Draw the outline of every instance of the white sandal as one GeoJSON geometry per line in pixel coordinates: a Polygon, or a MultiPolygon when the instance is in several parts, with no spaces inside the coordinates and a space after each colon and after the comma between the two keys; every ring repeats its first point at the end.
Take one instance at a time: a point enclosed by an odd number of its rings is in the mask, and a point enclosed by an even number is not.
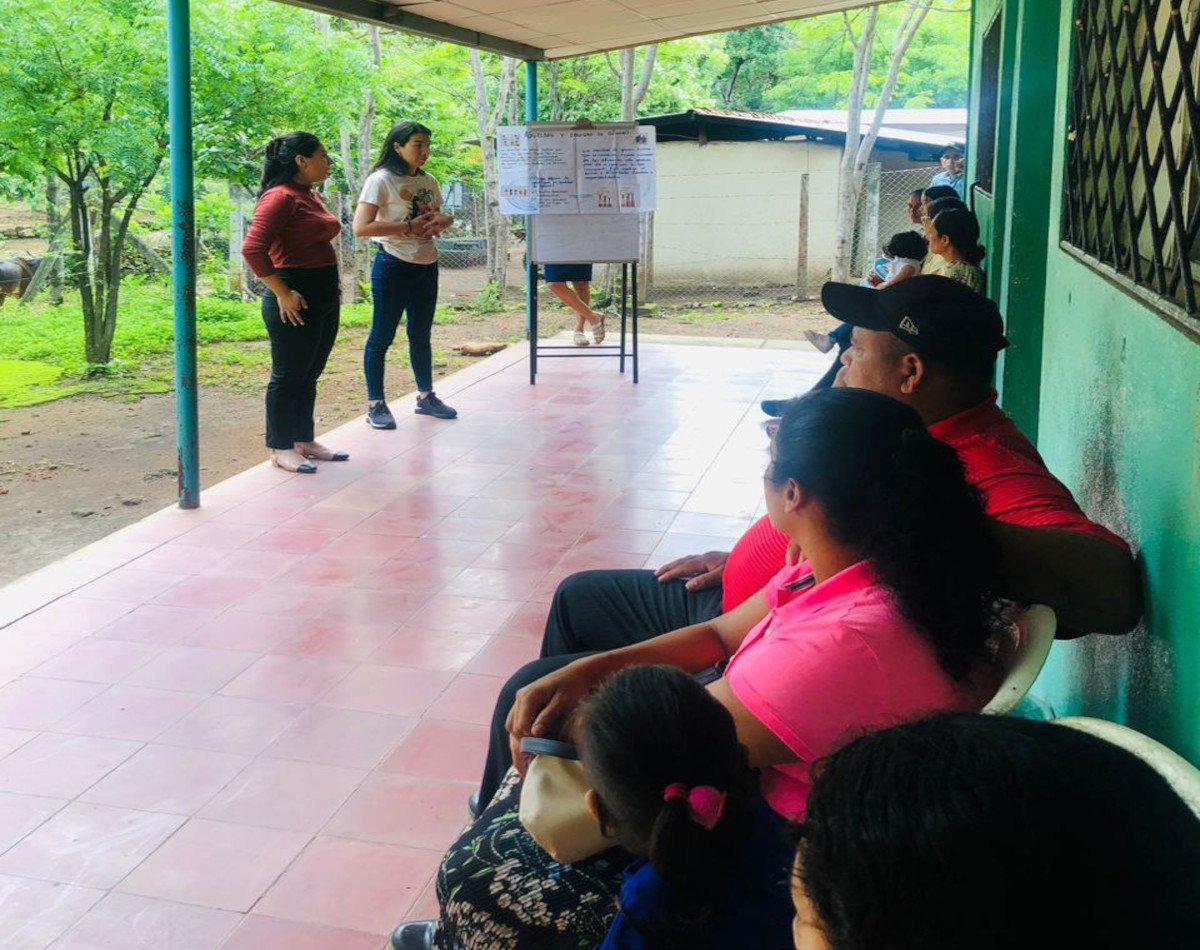
{"type": "Polygon", "coordinates": [[[605,317],[603,313],[599,313],[599,321],[592,326],[594,341],[596,345],[600,345],[603,341],[605,337],[605,317]]]}
{"type": "Polygon", "coordinates": [[[583,332],[577,330],[574,332],[573,339],[574,345],[579,346],[589,346],[589,341],[583,332]]]}

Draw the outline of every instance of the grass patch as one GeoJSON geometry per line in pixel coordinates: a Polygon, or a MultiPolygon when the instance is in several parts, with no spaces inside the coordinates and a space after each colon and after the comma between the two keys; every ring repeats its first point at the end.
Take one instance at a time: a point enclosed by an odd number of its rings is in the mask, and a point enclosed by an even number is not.
{"type": "MultiPolygon", "coordinates": [[[[144,394],[170,392],[173,384],[174,316],[170,287],[129,277],[122,286],[119,317],[109,365],[91,366],[85,358],[83,313],[76,297],[56,308],[47,302],[0,309],[0,408],[18,408],[84,393],[131,399],[144,394]]],[[[270,352],[259,301],[246,302],[215,296],[197,297],[197,363],[201,382],[241,392],[260,391],[270,367],[270,352]]],[[[361,344],[372,321],[371,302],[362,302],[341,308],[341,329],[361,344]]],[[[438,326],[469,325],[488,319],[473,309],[437,308],[434,321],[438,326]]],[[[407,363],[407,347],[397,344],[388,356],[393,365],[407,363]]],[[[448,353],[436,353],[438,365],[453,361],[448,353]]],[[[515,313],[514,326],[523,326],[523,314],[515,313]]]]}
{"type": "Polygon", "coordinates": [[[0,408],[15,408],[36,404],[58,397],[52,394],[58,389],[56,385],[62,374],[61,370],[44,362],[0,359],[0,408]]]}
{"type": "MultiPolygon", "coordinates": [[[[90,366],[85,357],[83,313],[77,298],[55,307],[46,302],[26,307],[8,307],[0,312],[0,406],[7,408],[32,405],[82,393],[128,398],[172,390],[174,333],[173,302],[169,286],[127,279],[122,288],[118,324],[112,348],[112,362],[103,367],[90,366]]],[[[197,299],[197,359],[200,376],[205,383],[230,383],[236,390],[247,388],[251,375],[260,389],[264,370],[271,362],[259,301],[245,302],[207,295],[197,299]]],[[[342,307],[342,328],[368,327],[373,319],[369,302],[342,307]]]]}

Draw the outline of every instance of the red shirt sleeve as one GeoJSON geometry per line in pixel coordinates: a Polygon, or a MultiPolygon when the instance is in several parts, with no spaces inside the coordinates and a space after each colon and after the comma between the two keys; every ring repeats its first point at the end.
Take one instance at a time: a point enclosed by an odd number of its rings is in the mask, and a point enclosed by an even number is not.
{"type": "Polygon", "coordinates": [[[1035,462],[1020,453],[999,445],[982,442],[958,451],[966,469],[967,480],[981,490],[988,515],[999,521],[1019,526],[1064,529],[1096,537],[1129,551],[1128,543],[1113,532],[1090,520],[1083,512],[1069,490],[1040,463],[1040,458],[1035,462]]]}
{"type": "Polygon", "coordinates": [[[258,201],[251,225],[243,241],[242,252],[244,259],[259,279],[273,275],[277,271],[270,258],[270,249],[278,239],[281,231],[294,212],[292,195],[285,189],[276,187],[267,191],[258,201]]]}
{"type": "Polygon", "coordinates": [[[762,589],[785,565],[789,539],[771,525],[768,516],[764,515],[744,533],[735,545],[726,563],[722,578],[723,590],[723,611],[728,612],[762,589]]]}

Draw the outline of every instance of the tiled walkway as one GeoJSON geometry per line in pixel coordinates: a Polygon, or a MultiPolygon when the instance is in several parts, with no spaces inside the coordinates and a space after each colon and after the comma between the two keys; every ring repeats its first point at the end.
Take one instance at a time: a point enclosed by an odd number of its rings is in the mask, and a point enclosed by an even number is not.
{"type": "Polygon", "coordinates": [[[0,800],[0,945],[8,950],[107,948],[169,950],[378,950],[395,922],[433,909],[430,882],[441,853],[463,825],[466,799],[480,771],[487,719],[503,676],[536,653],[548,601],[559,579],[580,568],[653,566],[679,554],[728,548],[759,509],[766,442],[756,401],[805,389],[829,360],[812,351],[645,344],[640,385],[634,388],[610,360],[546,360],[536,387],[528,386],[524,347],[504,352],[441,383],[441,392],[463,415],[453,424],[412,416],[410,399],[397,404],[400,429],[377,433],[356,420],[326,437],[354,457],[306,478],[259,466],[205,492],[201,511],[166,510],[0,591],[0,800]]]}

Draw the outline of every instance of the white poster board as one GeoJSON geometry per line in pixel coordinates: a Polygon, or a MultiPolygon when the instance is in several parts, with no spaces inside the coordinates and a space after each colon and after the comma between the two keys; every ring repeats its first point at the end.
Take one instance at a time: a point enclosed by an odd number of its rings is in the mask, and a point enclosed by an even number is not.
{"type": "Polygon", "coordinates": [[[630,214],[604,215],[560,214],[539,214],[530,217],[531,230],[529,244],[531,260],[537,264],[556,263],[613,263],[636,262],[639,256],[639,216],[630,214]]]}
{"type": "Polygon", "coordinates": [[[552,125],[505,126],[497,129],[497,147],[500,213],[510,215],[637,215],[654,209],[656,201],[655,161],[656,127],[620,123],[577,128],[552,125]]]}
{"type": "Polygon", "coordinates": [[[535,123],[525,126],[507,126],[497,129],[500,211],[505,214],[530,216],[529,253],[533,263],[622,263],[638,261],[640,214],[654,209],[656,200],[655,164],[656,128],[625,123],[598,124],[584,127],[535,123]]]}

